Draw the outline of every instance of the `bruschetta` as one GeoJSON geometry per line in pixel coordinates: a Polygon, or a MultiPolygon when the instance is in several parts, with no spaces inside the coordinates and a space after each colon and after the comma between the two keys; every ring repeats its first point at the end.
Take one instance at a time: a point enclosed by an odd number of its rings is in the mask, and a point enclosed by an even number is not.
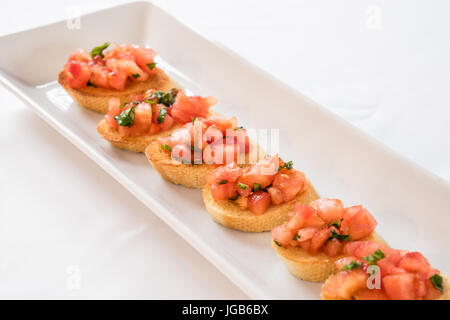
{"type": "Polygon", "coordinates": [[[151,89],[166,91],[176,86],[168,76],[154,62],[156,52],[151,49],[133,45],[122,45],[106,51],[110,44],[106,43],[95,48],[89,53],[82,49],[78,49],[70,55],[66,64],[58,76],[58,82],[78,104],[88,109],[104,114],[108,113],[108,99],[113,98],[120,99],[120,105],[130,100],[131,96],[144,94],[146,90],[151,89]]]}
{"type": "Polygon", "coordinates": [[[323,282],[332,274],[337,272],[334,262],[344,256],[346,246],[351,246],[354,241],[361,240],[371,240],[386,245],[383,239],[374,231],[377,223],[371,214],[360,205],[345,208],[340,200],[323,198],[312,201],[308,206],[297,203],[287,222],[272,229],[272,246],[286,265],[287,269],[296,277],[303,280],[318,282],[323,282]]]}
{"type": "Polygon", "coordinates": [[[257,161],[264,153],[258,145],[249,139],[245,128],[237,126],[237,119],[233,117],[225,117],[214,113],[209,118],[196,118],[187,123],[183,127],[172,132],[172,134],[164,138],[159,138],[146,148],[145,153],[150,163],[161,175],[165,179],[175,184],[179,184],[191,188],[202,188],[206,182],[206,173],[225,163],[236,162],[242,165],[257,161]]]}
{"type": "Polygon", "coordinates": [[[449,277],[443,274],[438,270],[431,267],[428,261],[421,253],[389,248],[378,243],[367,241],[354,241],[345,246],[346,257],[341,258],[335,262],[338,273],[329,277],[322,287],[321,296],[323,300],[448,300],[450,296],[450,282],[449,277]]]}
{"type": "Polygon", "coordinates": [[[233,163],[219,167],[207,174],[205,186],[202,191],[204,202],[207,210],[215,221],[227,227],[248,232],[257,232],[268,231],[288,220],[288,213],[293,209],[295,202],[306,204],[318,198],[318,195],[303,173],[293,168],[292,162],[284,162],[276,155],[259,160],[256,164],[242,168],[233,163]]]}
{"type": "Polygon", "coordinates": [[[114,146],[124,149],[136,152],[144,152],[146,147],[154,141],[160,138],[167,136],[187,122],[191,122],[195,117],[207,117],[210,113],[209,108],[218,101],[213,97],[187,96],[179,89],[172,89],[166,92],[149,89],[144,96],[135,96],[133,101],[120,105],[120,100],[112,97],[109,101],[109,109],[103,120],[101,120],[97,127],[97,131],[114,146]]]}

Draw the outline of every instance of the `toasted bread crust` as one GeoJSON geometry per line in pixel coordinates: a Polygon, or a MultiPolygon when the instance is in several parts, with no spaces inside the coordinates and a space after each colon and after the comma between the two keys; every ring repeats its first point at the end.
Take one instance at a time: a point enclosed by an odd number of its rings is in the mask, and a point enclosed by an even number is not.
{"type": "Polygon", "coordinates": [[[97,130],[103,137],[105,139],[110,142],[113,146],[134,152],[140,153],[144,152],[147,146],[157,139],[161,137],[165,137],[172,133],[175,130],[181,127],[181,125],[177,124],[173,126],[170,130],[166,130],[154,135],[136,136],[124,136],[119,133],[116,129],[110,127],[104,119],[102,119],[97,126],[97,130]]]}
{"type": "MultiPolygon", "coordinates": [[[[337,269],[334,262],[344,256],[339,256],[331,258],[324,253],[320,253],[317,255],[311,255],[306,251],[300,247],[290,247],[286,248],[278,246],[273,240],[271,245],[283,261],[291,274],[300,279],[315,282],[322,282],[328,279],[330,275],[337,273],[337,269]]],[[[387,246],[387,243],[374,231],[370,236],[362,240],[370,240],[387,246]]]]}
{"type": "Polygon", "coordinates": [[[129,101],[131,95],[143,94],[149,89],[151,89],[167,91],[177,86],[162,69],[156,68],[155,73],[151,74],[146,81],[134,82],[129,82],[124,91],[113,90],[88,86],[81,89],[74,89],[67,85],[64,71],[61,71],[58,76],[58,82],[74,100],[77,103],[81,106],[99,113],[106,114],[108,111],[108,100],[111,98],[119,98],[121,104],[129,101]]]}
{"type": "Polygon", "coordinates": [[[306,190],[298,195],[295,199],[289,202],[278,205],[272,205],[263,215],[256,215],[248,210],[244,210],[232,201],[226,200],[217,201],[212,198],[210,185],[206,185],[202,191],[204,203],[213,220],[229,228],[235,229],[248,232],[260,232],[267,231],[287,221],[288,217],[288,213],[292,211],[296,202],[307,204],[314,200],[320,198],[313,187],[308,181],[308,186],[306,190]]]}
{"type": "MultiPolygon", "coordinates": [[[[449,276],[445,274],[441,274],[441,275],[443,279],[443,284],[444,290],[442,296],[438,299],[435,300],[450,300],[450,278],[449,276]]],[[[324,300],[346,300],[339,297],[333,297],[328,295],[324,295],[321,290],[321,299],[324,300]]],[[[326,282],[322,285],[322,288],[326,285],[329,280],[334,276],[332,274],[331,276],[327,278],[326,282]]]]}
{"type": "MultiPolygon", "coordinates": [[[[175,184],[179,184],[189,188],[201,189],[206,183],[206,174],[220,165],[208,164],[202,163],[197,165],[184,164],[179,161],[176,161],[172,159],[170,154],[162,150],[158,142],[159,141],[154,141],[146,148],[145,153],[149,161],[152,165],[160,174],[166,180],[175,184]]],[[[257,158],[259,159],[263,157],[265,153],[258,145],[254,152],[258,154],[257,158]]]]}

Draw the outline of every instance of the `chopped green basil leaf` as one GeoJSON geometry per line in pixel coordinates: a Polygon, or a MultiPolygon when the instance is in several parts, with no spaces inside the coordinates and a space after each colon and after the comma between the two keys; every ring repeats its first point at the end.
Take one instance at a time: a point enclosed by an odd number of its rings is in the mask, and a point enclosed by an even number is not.
{"type": "Polygon", "coordinates": [[[438,274],[434,274],[430,279],[431,282],[434,287],[435,288],[440,291],[442,292],[444,291],[443,284],[443,277],[438,274]]]}
{"type": "Polygon", "coordinates": [[[154,62],[147,64],[147,67],[151,70],[152,70],[156,67],[156,63],[154,62]]]}
{"type": "Polygon", "coordinates": [[[170,152],[172,151],[172,147],[166,144],[162,144],[164,145],[161,145],[161,149],[164,150],[166,150],[170,152]]]}
{"type": "Polygon", "coordinates": [[[157,123],[160,124],[164,122],[166,114],[167,114],[167,109],[164,107],[163,106],[160,110],[160,111],[157,117],[157,123]]]}
{"type": "Polygon", "coordinates": [[[233,130],[242,130],[246,129],[242,126],[238,126],[240,127],[237,127],[233,130]]]}
{"type": "Polygon", "coordinates": [[[274,239],[275,240],[273,240],[276,245],[280,247],[281,247],[281,244],[274,239]]]}
{"type": "Polygon", "coordinates": [[[348,235],[340,234],[335,231],[337,230],[331,230],[331,234],[333,234],[327,239],[326,243],[332,239],[334,239],[334,238],[340,241],[350,241],[350,236],[348,235]]]}
{"type": "Polygon", "coordinates": [[[118,115],[114,117],[114,118],[118,124],[118,125],[123,126],[130,127],[133,125],[135,118],[135,109],[136,108],[132,107],[131,108],[124,110],[118,115]]]}
{"type": "Polygon", "coordinates": [[[338,229],[339,229],[343,220],[344,219],[340,219],[340,221],[334,222],[327,225],[329,226],[333,226],[337,228],[338,229]]]}
{"type": "Polygon", "coordinates": [[[238,183],[238,188],[239,188],[243,190],[247,188],[248,186],[247,185],[242,183],[238,183]]]}
{"type": "Polygon", "coordinates": [[[254,183],[253,186],[253,190],[254,192],[260,190],[261,189],[261,185],[258,183],[254,183]]]}
{"type": "Polygon", "coordinates": [[[297,240],[300,239],[300,235],[299,234],[295,234],[293,238],[293,240],[297,240]]]}
{"type": "Polygon", "coordinates": [[[287,170],[291,170],[293,167],[293,162],[292,160],[287,162],[286,163],[278,168],[278,171],[284,168],[289,169],[287,170]]]}
{"type": "Polygon", "coordinates": [[[229,200],[234,201],[238,199],[239,195],[234,196],[236,197],[229,198],[229,200]]]}
{"type": "Polygon", "coordinates": [[[91,50],[91,57],[93,58],[98,55],[102,56],[101,57],[101,58],[105,58],[104,57],[103,51],[107,48],[108,48],[110,44],[111,43],[107,42],[102,45],[96,47],[91,50]]]}
{"type": "Polygon", "coordinates": [[[219,184],[220,185],[222,185],[228,183],[228,180],[224,179],[220,181],[219,184]]]}
{"type": "Polygon", "coordinates": [[[132,74],[132,76],[134,79],[138,79],[140,76],[140,74],[132,74]]]}
{"type": "Polygon", "coordinates": [[[361,267],[362,265],[362,264],[354,260],[352,262],[348,264],[343,266],[341,270],[342,271],[357,269],[361,267]]]}
{"type": "Polygon", "coordinates": [[[378,261],[384,258],[385,258],[385,254],[379,249],[377,249],[374,253],[366,257],[363,257],[363,259],[369,262],[369,265],[373,265],[377,264],[378,261]]]}

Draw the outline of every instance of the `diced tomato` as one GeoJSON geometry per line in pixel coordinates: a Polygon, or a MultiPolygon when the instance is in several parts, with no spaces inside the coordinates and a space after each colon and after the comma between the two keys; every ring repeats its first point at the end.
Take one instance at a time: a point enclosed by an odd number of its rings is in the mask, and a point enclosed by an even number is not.
{"type": "Polygon", "coordinates": [[[118,127],[117,121],[113,118],[116,116],[121,113],[120,104],[120,99],[116,98],[110,98],[108,101],[108,105],[109,107],[107,115],[105,116],[105,120],[110,127],[117,129],[118,127]]]}
{"type": "Polygon", "coordinates": [[[415,291],[414,282],[415,278],[414,274],[410,273],[404,273],[406,274],[388,275],[382,278],[382,285],[386,294],[390,300],[411,300],[415,299],[415,291]]]}
{"type": "Polygon", "coordinates": [[[309,252],[312,254],[316,254],[320,251],[319,250],[326,242],[331,235],[330,229],[326,228],[320,230],[314,234],[311,240],[311,247],[309,252]]]}
{"type": "Polygon", "coordinates": [[[234,163],[229,164],[224,166],[221,166],[213,170],[206,175],[206,182],[209,184],[218,183],[221,181],[226,180],[226,181],[231,183],[235,183],[242,173],[242,169],[234,163]]]}
{"type": "Polygon", "coordinates": [[[236,197],[238,194],[237,189],[235,184],[233,183],[227,182],[229,183],[221,184],[215,183],[211,185],[211,194],[214,200],[218,201],[219,200],[225,200],[236,197]]]}
{"type": "MultiPolygon", "coordinates": [[[[152,124],[150,128],[149,134],[152,135],[157,134],[162,131],[161,126],[161,125],[153,123],[152,124]]],[[[166,143],[161,143],[164,144],[168,144],[166,143]]]]}
{"type": "Polygon", "coordinates": [[[341,254],[343,246],[343,245],[339,240],[335,239],[332,239],[326,243],[323,247],[323,250],[325,254],[329,257],[335,257],[341,254]]]}
{"type": "Polygon", "coordinates": [[[271,199],[270,195],[266,192],[260,190],[255,192],[254,192],[249,196],[248,205],[248,209],[253,213],[257,215],[261,215],[270,207],[271,203],[271,199]]]}
{"type": "Polygon", "coordinates": [[[299,242],[300,247],[306,251],[309,252],[311,249],[311,240],[307,240],[305,241],[299,242]]]}
{"type": "Polygon", "coordinates": [[[186,96],[183,92],[179,92],[176,97],[174,102],[172,106],[171,114],[174,119],[178,122],[183,124],[193,121],[194,117],[206,118],[209,112],[209,108],[213,105],[217,103],[216,99],[212,97],[190,96],[186,96]]]}
{"type": "Polygon", "coordinates": [[[304,223],[304,227],[309,227],[307,226],[313,227],[320,228],[326,225],[326,224],[320,217],[317,213],[317,212],[314,208],[310,207],[312,209],[312,213],[309,217],[304,223]]]}
{"type": "Polygon", "coordinates": [[[294,234],[291,230],[287,229],[285,225],[281,225],[276,227],[271,230],[272,236],[272,238],[278,242],[280,244],[284,246],[288,246],[292,240],[294,234]]]}
{"type": "Polygon", "coordinates": [[[231,144],[225,144],[218,142],[211,144],[205,149],[204,157],[205,163],[209,163],[220,164],[229,164],[237,161],[237,159],[239,152],[239,146],[231,144]],[[207,157],[205,161],[205,154],[208,155],[209,153],[209,147],[211,147],[211,151],[210,154],[213,159],[207,157]]]}
{"type": "Polygon", "coordinates": [[[181,161],[186,164],[192,164],[192,154],[191,149],[189,146],[182,144],[178,144],[173,147],[172,148],[172,159],[181,161]]]}
{"type": "Polygon", "coordinates": [[[144,81],[148,79],[149,75],[140,68],[138,66],[134,61],[130,60],[125,60],[112,58],[107,60],[106,61],[106,66],[110,69],[114,71],[115,70],[123,70],[127,72],[129,78],[133,81],[144,81]]]}
{"type": "Polygon", "coordinates": [[[286,224],[287,228],[296,232],[301,228],[305,227],[305,223],[315,212],[313,208],[309,206],[303,205],[299,203],[296,203],[293,213],[289,220],[286,224]]]}
{"type": "Polygon", "coordinates": [[[343,219],[340,230],[344,234],[348,234],[352,240],[358,240],[366,237],[374,231],[377,224],[376,220],[373,217],[368,211],[361,206],[353,206],[345,209],[343,219]]]}
{"type": "Polygon", "coordinates": [[[334,297],[346,300],[351,300],[356,293],[363,289],[366,289],[366,284],[368,276],[364,271],[357,269],[356,270],[339,272],[334,276],[328,280],[322,288],[322,295],[327,296],[334,297]]]}
{"type": "Polygon", "coordinates": [[[318,214],[322,220],[329,224],[330,223],[339,222],[343,218],[344,214],[344,209],[343,205],[341,201],[337,199],[331,199],[323,198],[311,202],[310,205],[316,209],[318,214]]]}
{"type": "Polygon", "coordinates": [[[134,55],[136,62],[137,65],[145,72],[150,74],[155,72],[155,69],[150,69],[147,64],[153,63],[156,55],[156,53],[154,50],[142,47],[136,46],[132,46],[132,51],[134,55]]]}
{"type": "MultiPolygon", "coordinates": [[[[365,241],[360,243],[360,244],[353,253],[350,254],[354,255],[360,258],[368,256],[372,254],[378,249],[380,249],[384,254],[386,247],[382,245],[375,242],[369,241],[365,241]]],[[[351,242],[347,244],[345,245],[347,246],[352,244],[352,242],[351,242]]],[[[348,249],[345,251],[349,251],[348,249]]]]}
{"type": "Polygon", "coordinates": [[[283,195],[281,191],[277,188],[273,187],[271,187],[267,189],[268,192],[271,196],[272,203],[275,205],[279,205],[279,204],[283,203],[283,195]]]}
{"type": "Polygon", "coordinates": [[[91,70],[89,66],[85,63],[73,60],[65,64],[64,70],[67,84],[72,88],[78,89],[86,87],[91,75],[91,70]]]}
{"type": "Polygon", "coordinates": [[[111,71],[108,75],[108,84],[110,88],[121,91],[122,90],[124,90],[127,82],[128,76],[127,72],[121,69],[117,70],[115,70],[111,71]]]}
{"type": "Polygon", "coordinates": [[[286,173],[278,173],[274,178],[273,182],[273,186],[281,191],[284,202],[288,202],[292,200],[296,197],[298,193],[304,189],[306,179],[303,173],[295,169],[291,169],[286,173]]]}
{"type": "Polygon", "coordinates": [[[409,272],[416,272],[424,274],[427,274],[431,267],[428,261],[421,253],[417,252],[409,252],[402,257],[398,266],[399,267],[409,272]]]}
{"type": "Polygon", "coordinates": [[[365,288],[367,289],[362,289],[357,292],[354,296],[355,300],[388,300],[388,298],[382,289],[369,289],[365,288]]]}
{"type": "Polygon", "coordinates": [[[237,118],[235,117],[226,117],[215,114],[213,114],[206,120],[210,123],[215,126],[224,133],[228,129],[233,129],[237,127],[237,118]]]}
{"type": "Polygon", "coordinates": [[[277,172],[278,168],[278,156],[273,156],[273,157],[260,160],[255,164],[250,167],[248,167],[244,170],[244,174],[240,177],[238,182],[245,184],[252,187],[257,184],[262,188],[269,186],[272,182],[277,172]]]}
{"type": "Polygon", "coordinates": [[[223,135],[222,131],[214,125],[212,125],[206,129],[204,133],[204,137],[207,142],[211,144],[219,141],[222,141],[224,136],[223,135]]]}
{"type": "Polygon", "coordinates": [[[89,81],[93,84],[98,87],[105,88],[109,89],[109,82],[108,84],[109,79],[108,74],[109,76],[109,69],[103,66],[94,66],[92,67],[91,68],[92,72],[89,81]]]}
{"type": "Polygon", "coordinates": [[[302,228],[296,233],[299,235],[299,239],[297,239],[301,242],[306,241],[312,239],[312,238],[314,235],[316,233],[320,230],[314,227],[305,227],[307,228],[302,228]]]}
{"type": "Polygon", "coordinates": [[[87,63],[91,61],[91,57],[89,53],[88,53],[83,49],[77,49],[69,56],[68,61],[74,61],[85,62],[87,63]]]}
{"type": "Polygon", "coordinates": [[[168,130],[173,126],[174,122],[173,118],[171,117],[169,113],[167,113],[167,109],[164,105],[158,104],[153,106],[152,110],[153,114],[152,117],[152,121],[154,124],[158,124],[161,126],[161,130],[168,130]],[[159,123],[158,122],[158,117],[160,113],[162,108],[166,109],[166,112],[163,119],[163,122],[159,123]]]}

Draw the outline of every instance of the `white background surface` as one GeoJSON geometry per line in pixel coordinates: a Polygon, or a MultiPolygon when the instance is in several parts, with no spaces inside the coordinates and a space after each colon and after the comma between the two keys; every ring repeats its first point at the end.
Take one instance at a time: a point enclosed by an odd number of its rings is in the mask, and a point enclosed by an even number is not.
{"type": "MultiPolygon", "coordinates": [[[[450,82],[449,1],[441,1],[306,1],[171,1],[154,1],[209,37],[222,43],[353,123],[382,142],[446,180],[450,181],[450,82]]],[[[130,194],[73,146],[26,108],[23,104],[1,87],[2,123],[0,127],[0,255],[0,298],[246,298],[243,293],[130,194]]],[[[66,18],[69,6],[78,5],[83,13],[113,5],[115,1],[14,1],[0,4],[0,34],[6,34],[66,18]]]]}

